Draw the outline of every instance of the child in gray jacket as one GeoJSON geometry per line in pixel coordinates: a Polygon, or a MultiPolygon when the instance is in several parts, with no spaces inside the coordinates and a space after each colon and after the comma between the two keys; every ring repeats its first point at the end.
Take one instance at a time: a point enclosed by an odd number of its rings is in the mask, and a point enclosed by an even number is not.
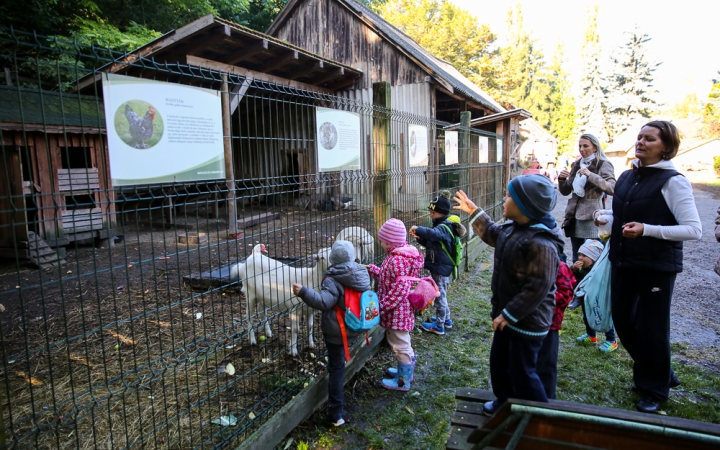
{"type": "MultiPolygon", "coordinates": [[[[355,252],[352,242],[339,240],[333,244],[329,258],[331,265],[325,274],[319,292],[307,287],[297,284],[293,284],[293,293],[309,306],[322,312],[322,321],[321,325],[328,354],[328,371],[329,375],[328,394],[328,418],[336,427],[345,423],[343,418],[344,408],[344,388],[345,354],[342,335],[334,307],[337,305],[341,311],[345,312],[345,287],[361,292],[371,290],[370,279],[367,269],[362,265],[355,262],[355,252]]],[[[356,337],[357,333],[347,329],[347,338],[356,337]]]]}

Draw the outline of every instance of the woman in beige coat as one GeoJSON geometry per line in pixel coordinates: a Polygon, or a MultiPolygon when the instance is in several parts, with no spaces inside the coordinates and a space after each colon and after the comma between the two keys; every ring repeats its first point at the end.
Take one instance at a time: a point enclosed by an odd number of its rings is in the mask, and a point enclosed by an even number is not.
{"type": "Polygon", "coordinates": [[[571,240],[573,262],[578,260],[577,252],[586,239],[598,239],[598,230],[593,221],[593,212],[599,209],[603,209],[602,200],[604,194],[613,195],[615,183],[614,168],[603,152],[598,139],[593,134],[584,134],[580,137],[578,145],[581,157],[571,165],[570,171],[562,170],[558,176],[558,182],[559,190],[562,195],[571,195],[567,205],[563,227],[571,240]]]}

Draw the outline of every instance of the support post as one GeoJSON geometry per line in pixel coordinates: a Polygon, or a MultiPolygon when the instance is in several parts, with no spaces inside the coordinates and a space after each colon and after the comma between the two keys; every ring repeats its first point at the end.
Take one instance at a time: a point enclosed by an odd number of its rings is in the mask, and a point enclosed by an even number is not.
{"type": "MultiPolygon", "coordinates": [[[[470,175],[471,168],[470,167],[471,160],[470,143],[471,136],[469,130],[471,126],[471,112],[467,111],[460,112],[460,123],[461,127],[459,131],[458,142],[458,155],[460,170],[460,178],[459,176],[460,188],[471,198],[476,198],[475,187],[470,185],[472,179],[470,175]]],[[[469,270],[469,262],[468,253],[466,250],[463,267],[466,272],[469,270]]],[[[467,249],[467,244],[463,247],[467,249]]]]}
{"type": "Polygon", "coordinates": [[[225,162],[226,182],[228,190],[227,196],[228,230],[229,234],[238,234],[237,213],[236,190],[234,175],[234,165],[232,147],[232,137],[231,114],[229,92],[228,77],[226,73],[222,73],[223,78],[221,99],[222,103],[222,109],[224,144],[224,154],[225,162]]]}
{"type": "Polygon", "coordinates": [[[373,105],[379,107],[380,111],[375,111],[373,115],[373,132],[372,136],[373,142],[373,170],[375,178],[373,185],[373,199],[374,219],[376,230],[389,218],[392,208],[391,201],[391,182],[390,178],[391,160],[390,134],[391,128],[390,112],[391,104],[391,88],[388,82],[373,83],[373,105]]]}
{"type": "Polygon", "coordinates": [[[461,129],[459,130],[458,155],[460,170],[460,188],[470,195],[473,195],[473,192],[469,185],[470,179],[469,175],[470,155],[470,134],[468,130],[470,128],[471,112],[467,111],[460,112],[460,121],[461,129]]]}

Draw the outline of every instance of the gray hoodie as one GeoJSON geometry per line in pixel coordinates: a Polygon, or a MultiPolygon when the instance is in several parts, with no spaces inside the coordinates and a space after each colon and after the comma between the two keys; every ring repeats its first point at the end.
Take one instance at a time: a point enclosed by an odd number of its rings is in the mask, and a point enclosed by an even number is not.
{"type": "MultiPolygon", "coordinates": [[[[348,241],[338,240],[333,244],[329,259],[332,265],[324,275],[320,292],[304,286],[298,294],[301,300],[311,307],[322,311],[322,319],[321,328],[328,342],[338,345],[342,345],[343,341],[334,306],[337,305],[344,314],[345,310],[344,288],[348,287],[360,292],[371,290],[370,279],[367,269],[363,266],[355,262],[355,252],[352,243],[348,241]]],[[[346,329],[348,338],[356,337],[358,333],[346,329]]]]}

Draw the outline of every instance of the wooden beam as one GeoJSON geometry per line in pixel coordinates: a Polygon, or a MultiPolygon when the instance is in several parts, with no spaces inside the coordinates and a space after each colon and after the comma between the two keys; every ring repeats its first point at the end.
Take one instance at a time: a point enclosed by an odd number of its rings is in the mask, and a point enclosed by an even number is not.
{"type": "Polygon", "coordinates": [[[245,48],[239,50],[239,54],[230,60],[227,64],[234,65],[242,61],[247,60],[259,53],[269,50],[269,41],[266,39],[262,39],[262,40],[253,45],[249,46],[246,51],[245,48]]]}
{"type": "Polygon", "coordinates": [[[325,83],[325,82],[334,80],[338,78],[343,77],[345,73],[343,67],[338,67],[338,68],[331,70],[326,74],[316,79],[315,82],[319,84],[325,83]]]}
{"type": "Polygon", "coordinates": [[[222,41],[231,38],[231,28],[227,25],[222,25],[222,26],[212,30],[211,31],[206,39],[202,43],[203,47],[206,49],[210,48],[222,41]]]}
{"type": "Polygon", "coordinates": [[[345,87],[355,84],[359,76],[355,76],[357,77],[346,77],[341,80],[338,80],[338,81],[327,86],[325,87],[333,91],[337,91],[345,87]]]}
{"type": "Polygon", "coordinates": [[[236,66],[218,62],[194,56],[187,55],[188,65],[205,68],[256,79],[272,83],[295,87],[301,89],[322,92],[332,94],[331,90],[321,87],[293,80],[258,72],[236,66]]]}
{"type": "Polygon", "coordinates": [[[291,63],[296,63],[299,59],[299,53],[297,50],[293,50],[284,56],[276,59],[274,59],[260,68],[259,71],[267,73],[282,67],[291,63]]]}

